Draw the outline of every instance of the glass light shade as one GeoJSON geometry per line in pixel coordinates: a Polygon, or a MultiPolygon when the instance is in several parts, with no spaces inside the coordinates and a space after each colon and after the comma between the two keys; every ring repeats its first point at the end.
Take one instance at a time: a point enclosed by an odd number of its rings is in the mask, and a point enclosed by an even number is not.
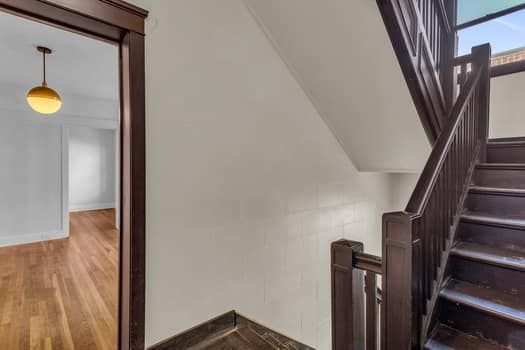
{"type": "Polygon", "coordinates": [[[46,85],[42,85],[34,88],[29,91],[27,95],[27,101],[31,108],[37,112],[43,114],[53,114],[60,110],[62,104],[61,99],[58,93],[52,89],[47,87],[46,85]]]}

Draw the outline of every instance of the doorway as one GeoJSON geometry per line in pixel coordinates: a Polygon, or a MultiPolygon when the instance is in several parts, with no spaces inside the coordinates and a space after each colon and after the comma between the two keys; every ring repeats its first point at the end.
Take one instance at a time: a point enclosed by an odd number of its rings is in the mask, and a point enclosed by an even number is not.
{"type": "MultiPolygon", "coordinates": [[[[119,77],[120,99],[119,107],[121,122],[118,131],[120,135],[120,150],[118,160],[120,175],[120,228],[121,234],[118,240],[118,286],[118,313],[116,329],[117,340],[115,342],[117,349],[144,349],[145,239],[145,144],[144,43],[144,20],[147,15],[146,11],[119,0],[71,0],[66,3],[62,1],[16,0],[0,0],[0,11],[83,35],[103,42],[116,44],[119,52],[119,77]]],[[[31,217],[26,220],[31,223],[31,217]]]]}

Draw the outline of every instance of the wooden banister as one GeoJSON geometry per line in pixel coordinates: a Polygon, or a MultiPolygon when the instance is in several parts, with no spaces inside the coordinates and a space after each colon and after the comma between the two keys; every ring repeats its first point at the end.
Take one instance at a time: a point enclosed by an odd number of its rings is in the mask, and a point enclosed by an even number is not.
{"type": "Polygon", "coordinates": [[[488,130],[488,114],[490,82],[489,75],[490,47],[488,44],[473,48],[469,62],[465,56],[455,62],[461,65],[471,64],[472,70],[466,83],[461,86],[460,93],[447,119],[448,121],[436,142],[414,191],[404,212],[388,213],[383,216],[383,299],[382,336],[386,349],[419,349],[422,345],[428,330],[430,318],[437,295],[437,291],[443,277],[444,265],[447,259],[455,229],[458,225],[462,204],[466,197],[467,189],[475,163],[480,159],[484,161],[488,130]]]}
{"type": "Polygon", "coordinates": [[[382,274],[382,263],[380,258],[363,252],[363,243],[344,240],[339,240],[331,244],[332,305],[332,350],[377,350],[379,339],[378,317],[382,298],[381,292],[377,287],[377,274],[382,274]]]}
{"type": "Polygon", "coordinates": [[[455,54],[456,33],[453,29],[456,9],[456,0],[421,0],[417,1],[397,0],[376,0],[393,47],[424,129],[431,143],[435,143],[447,122],[446,118],[452,106],[455,95],[455,78],[453,74],[453,58],[455,54]]]}

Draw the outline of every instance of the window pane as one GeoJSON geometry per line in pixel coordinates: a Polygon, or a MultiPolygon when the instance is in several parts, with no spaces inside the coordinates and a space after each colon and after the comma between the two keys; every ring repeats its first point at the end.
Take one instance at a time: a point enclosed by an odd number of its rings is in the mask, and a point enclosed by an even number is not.
{"type": "Polygon", "coordinates": [[[458,55],[462,55],[470,53],[472,47],[489,42],[491,44],[493,57],[497,55],[510,50],[514,50],[525,47],[525,10],[521,10],[495,19],[487,22],[464,29],[458,32],[459,42],[458,55]]]}
{"type": "Polygon", "coordinates": [[[458,6],[457,23],[460,24],[485,16],[485,15],[501,11],[518,5],[525,4],[525,0],[458,0],[458,6]]]}

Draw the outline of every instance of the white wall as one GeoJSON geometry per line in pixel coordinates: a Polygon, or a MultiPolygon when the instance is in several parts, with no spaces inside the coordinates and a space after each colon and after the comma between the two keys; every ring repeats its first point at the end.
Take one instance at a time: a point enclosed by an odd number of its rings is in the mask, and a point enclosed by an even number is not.
{"type": "Polygon", "coordinates": [[[119,104],[118,100],[106,99],[70,94],[60,91],[63,104],[59,112],[49,117],[43,117],[30,109],[25,98],[27,93],[28,87],[10,84],[0,81],[0,113],[14,119],[30,121],[47,125],[63,125],[80,126],[107,129],[118,129],[119,104]]]}
{"type": "Polygon", "coordinates": [[[372,0],[245,0],[251,10],[279,53],[309,96],[315,106],[358,169],[362,171],[401,172],[416,172],[421,170],[430,152],[431,147],[426,137],[407,87],[376,3],[372,0]]]}
{"type": "Polygon", "coordinates": [[[413,192],[421,173],[390,173],[391,183],[391,193],[392,209],[396,211],[404,211],[413,192]]]}
{"type": "Polygon", "coordinates": [[[511,74],[491,79],[490,127],[490,138],[515,137],[521,137],[525,136],[525,100],[524,96],[525,88],[525,72],[511,74]]]}
{"type": "MultiPolygon", "coordinates": [[[[101,129],[94,132],[113,136],[118,125],[118,101],[86,96],[80,96],[61,92],[64,106],[56,115],[45,117],[32,111],[25,100],[26,88],[19,86],[0,82],[0,161],[9,165],[1,169],[0,188],[0,245],[19,244],[64,237],[69,234],[69,188],[68,184],[69,172],[68,130],[92,130],[101,129]]],[[[115,190],[115,164],[105,170],[113,181],[112,198],[109,202],[114,206],[115,190]]],[[[111,146],[112,154],[115,154],[115,146],[111,146]]],[[[97,179],[104,174],[95,174],[97,179]]],[[[93,185],[93,181],[85,183],[93,185]]]]}
{"type": "Polygon", "coordinates": [[[38,241],[48,239],[64,237],[67,233],[68,227],[64,227],[63,217],[62,154],[62,127],[55,125],[36,124],[29,121],[18,120],[8,113],[0,112],[0,161],[3,165],[0,169],[0,246],[38,241]]]}
{"type": "Polygon", "coordinates": [[[329,242],[342,237],[364,241],[369,252],[380,253],[380,213],[390,209],[390,181],[387,175],[359,173],[347,156],[240,0],[159,0],[133,2],[151,10],[147,25],[146,49],[147,111],[147,258],[146,344],[150,345],[229,310],[234,309],[290,336],[320,349],[330,349],[330,301],[329,242]]]}
{"type": "Polygon", "coordinates": [[[70,211],[77,211],[110,208],[115,208],[117,203],[116,196],[116,178],[115,174],[116,166],[116,132],[112,130],[99,129],[83,127],[68,127],[69,149],[69,207],[70,211]]]}

